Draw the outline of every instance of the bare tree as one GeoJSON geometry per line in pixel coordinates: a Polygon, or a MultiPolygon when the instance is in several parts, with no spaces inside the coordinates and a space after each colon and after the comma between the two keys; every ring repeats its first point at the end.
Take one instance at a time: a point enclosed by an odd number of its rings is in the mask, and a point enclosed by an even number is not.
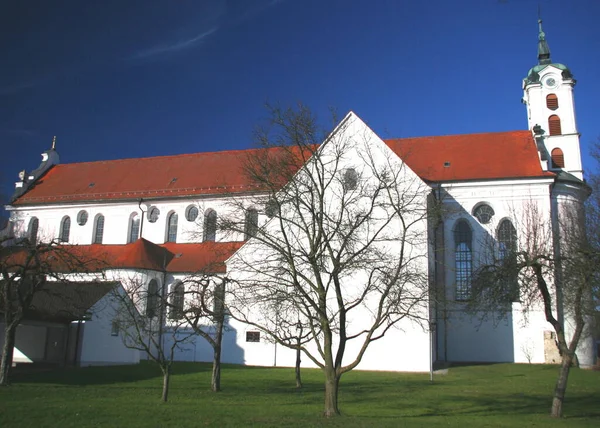
{"type": "Polygon", "coordinates": [[[213,350],[213,364],[211,380],[211,390],[218,393],[221,389],[221,361],[222,341],[225,325],[224,293],[225,287],[224,279],[198,274],[185,279],[185,303],[181,303],[181,307],[172,306],[173,317],[183,318],[193,331],[207,341],[213,350]]]}
{"type": "Polygon", "coordinates": [[[546,320],[553,328],[561,358],[561,365],[553,395],[551,417],[561,417],[564,399],[571,365],[578,364],[576,351],[588,347],[581,339],[589,339],[593,309],[592,291],[597,285],[596,279],[600,253],[593,248],[586,236],[582,205],[574,199],[559,206],[552,217],[536,202],[530,200],[515,217],[517,221],[512,240],[512,248],[500,245],[496,249],[490,248],[484,256],[486,261],[479,270],[474,283],[473,298],[469,305],[471,312],[481,311],[506,313],[512,309],[512,300],[518,300],[525,316],[539,310],[543,313],[546,320]]]}
{"type": "Polygon", "coordinates": [[[361,120],[351,113],[329,134],[323,133],[314,115],[304,105],[296,109],[272,108],[270,124],[256,133],[261,149],[250,153],[245,173],[257,190],[256,198],[235,200],[233,212],[246,212],[245,222],[237,217],[223,218],[220,226],[225,230],[245,234],[248,241],[228,262],[227,308],[233,317],[259,329],[280,345],[303,352],[313,363],[322,369],[325,377],[325,417],[339,415],[338,398],[339,383],[342,375],[358,366],[371,343],[381,338],[403,319],[428,324],[427,236],[428,188],[361,120]],[[258,209],[262,212],[263,224],[252,219],[258,209]]]}
{"type": "Polygon", "coordinates": [[[192,339],[194,332],[181,318],[171,316],[167,323],[164,318],[167,308],[178,307],[176,290],[167,290],[165,285],[160,288],[157,279],[152,277],[144,278],[139,275],[121,279],[124,291],[118,288],[114,291],[113,296],[116,306],[113,322],[113,328],[117,330],[125,346],[143,352],[148,358],[159,366],[163,375],[162,402],[168,402],[171,370],[176,351],[183,348],[192,339]]]}
{"type": "MultiPolygon", "coordinates": [[[[4,320],[4,343],[0,368],[0,385],[8,385],[10,370],[12,365],[16,333],[17,328],[26,315],[36,297],[43,293],[52,295],[58,288],[50,285],[58,282],[69,284],[79,279],[78,274],[89,272],[96,272],[102,268],[103,262],[99,259],[83,252],[75,246],[60,244],[54,240],[47,242],[31,242],[27,239],[17,239],[18,244],[14,244],[15,240],[11,238],[12,246],[0,246],[0,302],[4,320]]],[[[72,294],[70,303],[74,312],[80,299],[74,298],[72,294]]]]}

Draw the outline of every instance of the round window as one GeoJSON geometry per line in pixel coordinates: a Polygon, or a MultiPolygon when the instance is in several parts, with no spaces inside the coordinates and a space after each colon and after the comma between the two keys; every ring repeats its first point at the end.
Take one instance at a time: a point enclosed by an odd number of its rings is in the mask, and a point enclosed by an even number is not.
{"type": "Polygon", "coordinates": [[[86,224],[88,219],[88,215],[87,211],[83,210],[81,210],[77,215],[77,223],[81,226],[85,225],[86,224]]]}
{"type": "Polygon", "coordinates": [[[481,204],[476,207],[473,212],[473,215],[477,218],[480,223],[484,224],[488,224],[491,220],[495,213],[493,209],[489,205],[485,204],[481,204]]]}
{"type": "Polygon", "coordinates": [[[148,216],[148,220],[152,223],[156,222],[158,219],[160,214],[160,210],[157,207],[153,206],[149,209],[147,216],[148,216]]]}
{"type": "Polygon", "coordinates": [[[186,220],[190,222],[192,222],[196,220],[198,216],[199,212],[198,208],[194,205],[190,205],[186,210],[186,220]]]}

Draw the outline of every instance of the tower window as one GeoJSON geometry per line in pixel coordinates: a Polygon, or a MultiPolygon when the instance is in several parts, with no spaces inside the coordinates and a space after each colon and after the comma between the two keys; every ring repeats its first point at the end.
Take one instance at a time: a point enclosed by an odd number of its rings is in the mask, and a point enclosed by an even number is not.
{"type": "Polygon", "coordinates": [[[556,148],[552,150],[551,155],[552,164],[552,168],[564,168],[565,165],[564,160],[564,156],[563,152],[560,148],[556,148]]]}
{"type": "Polygon", "coordinates": [[[562,134],[561,127],[561,123],[560,119],[558,115],[552,115],[548,118],[549,130],[551,136],[556,135],[560,135],[562,134]]]}
{"type": "Polygon", "coordinates": [[[547,108],[551,110],[555,110],[558,109],[559,106],[558,101],[556,94],[549,94],[548,96],[547,94],[546,100],[547,108]]]}

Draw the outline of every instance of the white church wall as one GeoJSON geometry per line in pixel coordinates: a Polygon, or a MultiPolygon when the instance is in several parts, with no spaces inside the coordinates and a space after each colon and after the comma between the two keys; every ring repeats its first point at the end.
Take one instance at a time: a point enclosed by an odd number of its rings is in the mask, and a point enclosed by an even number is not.
{"type": "Polygon", "coordinates": [[[112,322],[115,318],[115,313],[117,307],[113,296],[109,293],[97,302],[91,309],[91,320],[85,321],[83,327],[83,335],[81,344],[80,361],[80,366],[101,365],[126,364],[137,364],[140,359],[140,351],[125,347],[120,336],[123,333],[113,330],[112,322]]]}

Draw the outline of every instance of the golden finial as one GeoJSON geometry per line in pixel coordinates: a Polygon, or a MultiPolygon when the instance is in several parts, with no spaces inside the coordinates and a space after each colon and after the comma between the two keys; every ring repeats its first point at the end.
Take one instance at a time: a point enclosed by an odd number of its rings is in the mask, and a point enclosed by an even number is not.
{"type": "Polygon", "coordinates": [[[56,142],[56,136],[54,136],[52,142],[52,150],[55,150],[56,142]]]}

